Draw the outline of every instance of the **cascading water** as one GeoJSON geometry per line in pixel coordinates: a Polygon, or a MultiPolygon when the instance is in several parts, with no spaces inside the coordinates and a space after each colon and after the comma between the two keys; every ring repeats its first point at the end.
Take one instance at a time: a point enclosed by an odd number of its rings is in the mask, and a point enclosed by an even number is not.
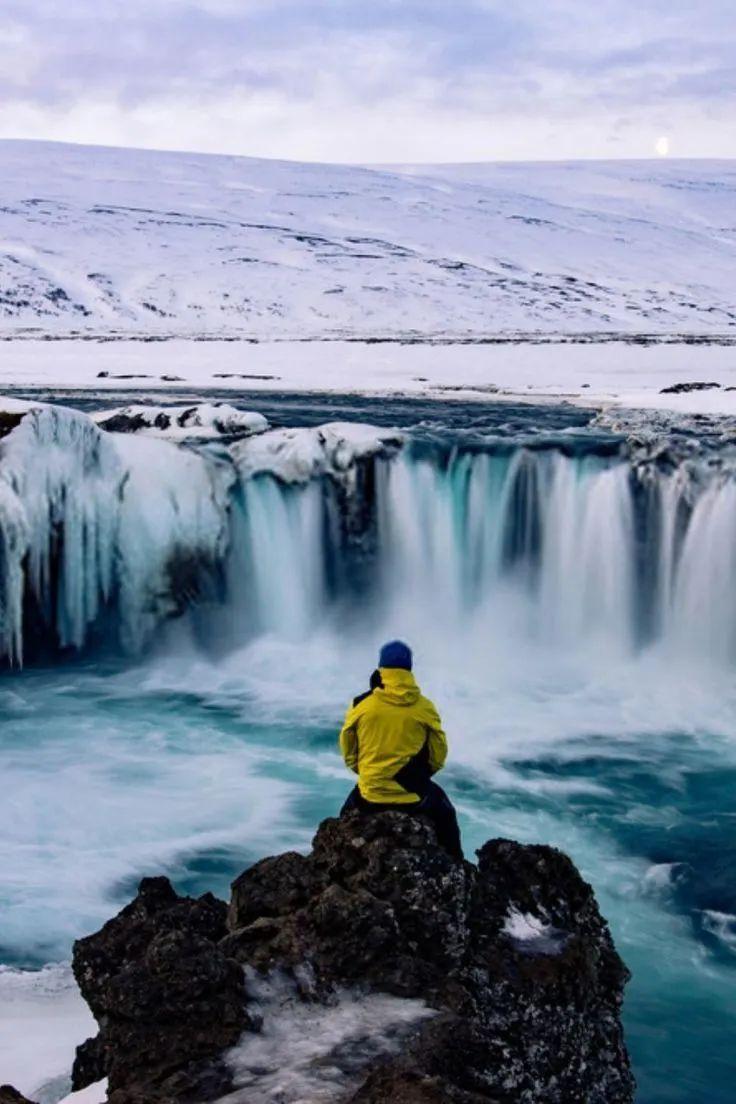
{"type": "Polygon", "coordinates": [[[736,576],[736,483],[721,476],[702,489],[678,473],[637,472],[623,459],[590,455],[572,458],[556,450],[464,451],[431,455],[408,448],[402,456],[372,459],[371,499],[352,504],[362,523],[349,529],[334,522],[337,507],[347,508],[329,476],[300,485],[286,484],[269,475],[245,480],[229,562],[230,587],[238,591],[244,637],[268,631],[288,638],[308,634],[333,612],[347,628],[355,612],[350,601],[355,575],[349,562],[360,556],[369,598],[362,592],[360,616],[403,624],[408,632],[429,632],[437,620],[454,631],[484,630],[489,637],[522,636],[557,647],[601,646],[624,654],[654,642],[679,652],[728,663],[736,653],[736,606],[732,581],[736,576]]]}
{"type": "Polygon", "coordinates": [[[633,530],[628,466],[593,459],[575,460],[556,453],[520,451],[499,455],[456,453],[443,464],[407,458],[392,463],[385,485],[388,500],[378,508],[383,522],[380,546],[389,601],[415,623],[423,610],[440,608],[443,621],[457,630],[470,622],[483,621],[489,634],[503,634],[523,625],[532,635],[561,645],[600,635],[617,648],[631,644],[633,625],[633,530]]]}
{"type": "MultiPolygon", "coordinates": [[[[405,634],[415,647],[419,680],[439,703],[452,747],[444,782],[458,804],[468,854],[491,834],[552,843],[567,850],[592,882],[634,977],[627,999],[628,1030],[640,1085],[638,1104],[730,1104],[729,1021],[736,1013],[733,981],[736,865],[732,839],[736,777],[736,690],[730,673],[736,653],[736,486],[727,463],[639,454],[622,436],[558,424],[532,433],[505,411],[498,416],[510,432],[465,432],[453,407],[424,405],[404,441],[394,431],[317,421],[243,440],[186,447],[146,437],[103,433],[75,411],[25,419],[0,443],[0,643],[16,664],[25,641],[27,667],[6,672],[0,686],[5,801],[0,804],[1,962],[30,967],[68,957],[71,939],[100,925],[146,873],[169,873],[183,892],[219,891],[250,861],[288,847],[307,847],[316,821],[339,807],[351,783],[334,749],[342,708],[365,684],[382,638],[405,634]],[[79,663],[54,666],[54,651],[82,645],[79,663]],[[46,632],[46,668],[32,645],[46,632]]],[[[44,1023],[52,1040],[65,1038],[55,1011],[62,991],[69,1051],[88,1031],[75,1023],[65,967],[39,973],[6,973],[0,965],[0,1013],[20,1000],[19,1022],[44,1023]]],[[[58,1100],[39,1073],[39,1039],[0,1032],[0,1073],[36,1099],[58,1100]]]]}
{"type": "Polygon", "coordinates": [[[229,577],[233,594],[240,592],[236,604],[243,614],[243,626],[249,634],[278,633],[288,638],[303,637],[320,618],[325,607],[323,494],[319,481],[296,487],[282,484],[270,475],[259,475],[244,481],[233,519],[234,539],[230,557],[229,577]]]}
{"type": "Polygon", "coordinates": [[[213,593],[201,580],[215,569],[224,573],[225,587],[208,617],[216,633],[218,611],[232,624],[231,643],[263,634],[303,637],[328,617],[348,623],[356,608],[376,626],[385,615],[414,632],[426,632],[437,615],[448,627],[500,637],[509,632],[558,647],[595,645],[624,653],[653,642],[718,663],[736,656],[736,482],[729,472],[633,465],[618,450],[495,443],[465,448],[410,440],[403,449],[367,426],[318,431],[290,430],[239,443],[231,455],[176,447],[169,442],[101,432],[85,416],[48,408],[33,411],[11,435],[2,472],[0,646],[12,662],[21,657],[25,619],[45,624],[50,643],[81,649],[102,619],[114,623],[113,634],[129,653],[146,646],[160,621],[213,593]]]}

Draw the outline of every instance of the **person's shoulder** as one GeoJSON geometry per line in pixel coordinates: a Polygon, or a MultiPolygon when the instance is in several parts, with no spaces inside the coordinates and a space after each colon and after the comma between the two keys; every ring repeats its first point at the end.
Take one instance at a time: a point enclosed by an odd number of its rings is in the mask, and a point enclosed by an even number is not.
{"type": "Polygon", "coordinates": [[[370,688],[369,690],[355,697],[352,702],[352,708],[355,709],[362,703],[368,699],[372,697],[373,692],[370,688]]]}
{"type": "Polygon", "coordinates": [[[429,698],[422,694],[420,696],[419,703],[422,710],[427,714],[433,718],[439,719],[439,712],[433,701],[429,698]]]}

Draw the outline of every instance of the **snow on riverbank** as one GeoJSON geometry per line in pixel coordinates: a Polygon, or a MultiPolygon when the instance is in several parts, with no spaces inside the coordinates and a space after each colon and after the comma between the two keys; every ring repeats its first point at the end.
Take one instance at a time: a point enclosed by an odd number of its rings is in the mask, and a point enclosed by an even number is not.
{"type": "Polygon", "coordinates": [[[48,965],[39,971],[24,971],[0,966],[0,1081],[9,1083],[34,1100],[58,1100],[69,1091],[71,1066],[76,1046],[96,1030],[95,1022],[77,987],[68,964],[48,965]],[[45,1086],[47,1093],[39,1092],[45,1086]]]}
{"type": "Polygon", "coordinates": [[[565,400],[588,406],[614,404],[707,413],[736,413],[736,376],[736,346],[676,344],[639,345],[622,342],[575,343],[441,344],[270,341],[257,343],[174,339],[160,342],[110,341],[101,343],[69,339],[58,341],[26,340],[0,342],[0,389],[7,391],[37,388],[85,390],[95,392],[130,391],[171,393],[179,404],[212,391],[253,395],[253,405],[259,392],[353,392],[369,394],[406,394],[439,398],[520,399],[527,401],[565,400]],[[693,381],[719,384],[718,389],[661,395],[662,388],[693,381]]]}

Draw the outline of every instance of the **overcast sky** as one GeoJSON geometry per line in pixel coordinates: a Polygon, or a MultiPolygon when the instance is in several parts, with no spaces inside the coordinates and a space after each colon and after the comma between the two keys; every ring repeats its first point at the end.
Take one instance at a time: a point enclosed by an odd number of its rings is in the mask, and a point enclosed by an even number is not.
{"type": "Polygon", "coordinates": [[[413,0],[65,0],[3,0],[0,9],[0,135],[331,161],[422,161],[602,157],[699,156],[736,157],[736,20],[734,0],[413,0]]]}

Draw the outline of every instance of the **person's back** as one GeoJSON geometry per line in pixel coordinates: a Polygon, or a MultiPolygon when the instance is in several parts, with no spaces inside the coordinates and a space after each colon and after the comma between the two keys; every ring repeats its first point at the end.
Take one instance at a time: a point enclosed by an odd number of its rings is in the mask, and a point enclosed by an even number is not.
{"type": "Polygon", "coordinates": [[[414,803],[421,799],[422,794],[404,788],[396,779],[396,775],[418,756],[426,755],[431,774],[441,769],[446,759],[447,747],[439,716],[432,702],[422,696],[411,671],[400,668],[379,667],[381,685],[357,702],[348,712],[341,735],[341,746],[346,763],[359,774],[358,785],[362,796],[366,801],[395,804],[414,803]]]}
{"type": "Polygon", "coordinates": [[[372,690],[355,699],[347,714],[340,735],[340,746],[345,762],[358,776],[358,785],[346,802],[343,812],[353,809],[363,812],[373,812],[389,808],[425,813],[435,821],[440,842],[455,855],[462,855],[454,809],[444,793],[430,778],[445,765],[447,745],[438,712],[432,702],[422,695],[412,673],[412,653],[403,642],[393,641],[381,648],[378,670],[371,681],[372,690]]]}

